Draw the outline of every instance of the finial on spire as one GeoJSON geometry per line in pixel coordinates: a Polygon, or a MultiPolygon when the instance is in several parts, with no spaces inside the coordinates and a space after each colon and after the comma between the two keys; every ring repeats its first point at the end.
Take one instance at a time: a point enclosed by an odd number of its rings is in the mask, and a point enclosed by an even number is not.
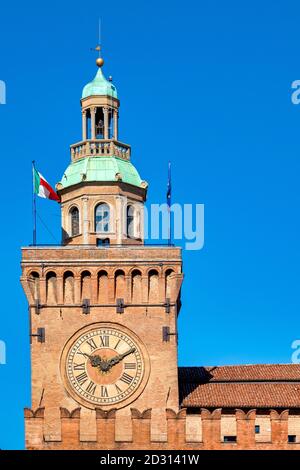
{"type": "Polygon", "coordinates": [[[98,57],[96,60],[96,64],[98,67],[102,67],[104,64],[104,60],[101,56],[100,58],[101,44],[101,18],[99,17],[98,35],[98,43],[95,48],[90,49],[98,52],[98,57]]]}
{"type": "Polygon", "coordinates": [[[102,67],[104,63],[104,59],[100,57],[99,56],[96,60],[96,64],[98,67],[102,67]]]}

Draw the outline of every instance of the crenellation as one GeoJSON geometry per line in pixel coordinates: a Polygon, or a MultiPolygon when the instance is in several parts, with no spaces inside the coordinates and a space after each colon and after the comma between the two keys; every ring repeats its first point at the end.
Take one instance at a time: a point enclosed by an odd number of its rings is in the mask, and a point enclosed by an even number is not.
{"type": "MultiPolygon", "coordinates": [[[[283,417],[275,417],[272,410],[268,410],[268,415],[275,424],[270,442],[259,442],[254,440],[254,426],[256,410],[251,410],[250,414],[237,409],[231,416],[218,410],[214,414],[206,410],[193,415],[187,414],[185,408],[177,412],[171,409],[164,409],[167,425],[167,431],[166,440],[160,440],[151,435],[152,417],[152,409],[142,411],[132,408],[130,414],[126,415],[126,425],[124,429],[123,414],[122,410],[105,411],[99,408],[88,417],[83,415],[83,408],[76,408],[71,411],[61,407],[60,413],[61,439],[52,440],[47,439],[47,448],[56,449],[62,448],[67,449],[82,448],[88,442],[94,449],[112,449],[117,447],[124,449],[160,449],[202,450],[215,449],[230,450],[234,448],[259,450],[276,448],[287,449],[299,449],[299,443],[288,443],[287,436],[288,410],[285,410],[283,417]],[[221,423],[224,418],[235,420],[236,431],[237,443],[223,442],[221,430],[221,423]],[[83,434],[84,426],[86,426],[87,433],[83,434]]],[[[36,411],[25,409],[25,417],[26,427],[33,435],[29,448],[36,449],[43,448],[45,437],[43,419],[45,410],[39,407],[36,411]]],[[[292,419],[296,422],[299,430],[300,415],[292,415],[292,419]]]]}

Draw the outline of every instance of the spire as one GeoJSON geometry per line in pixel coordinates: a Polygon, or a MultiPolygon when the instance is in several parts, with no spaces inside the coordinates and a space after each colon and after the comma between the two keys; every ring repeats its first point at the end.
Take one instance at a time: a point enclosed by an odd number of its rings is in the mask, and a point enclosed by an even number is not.
{"type": "Polygon", "coordinates": [[[111,98],[117,98],[117,92],[116,88],[112,83],[111,76],[108,81],[102,72],[102,68],[104,64],[104,60],[101,56],[101,52],[102,48],[101,43],[101,20],[99,17],[98,38],[98,43],[95,48],[91,48],[91,50],[97,52],[98,57],[96,59],[96,63],[98,70],[93,80],[86,85],[83,89],[82,98],[86,98],[92,96],[107,96],[111,98]]]}
{"type": "Polygon", "coordinates": [[[102,67],[104,64],[104,59],[100,57],[101,45],[101,19],[99,16],[98,23],[98,46],[97,44],[96,49],[98,52],[98,57],[96,60],[96,64],[98,67],[102,67]]]}
{"type": "Polygon", "coordinates": [[[93,80],[86,85],[83,89],[82,94],[82,98],[86,98],[90,96],[108,96],[117,99],[117,90],[111,81],[107,80],[104,75],[100,66],[93,80]]]}
{"type": "Polygon", "coordinates": [[[82,98],[86,98],[90,96],[107,96],[118,99],[116,88],[111,81],[111,76],[108,81],[104,75],[102,69],[103,64],[104,66],[104,59],[100,55],[101,47],[99,44],[92,50],[98,51],[99,55],[96,60],[96,65],[98,66],[98,70],[93,80],[83,87],[82,98]]]}
{"type": "Polygon", "coordinates": [[[99,16],[98,25],[98,43],[94,49],[90,49],[97,52],[98,52],[98,56],[96,60],[96,64],[98,67],[102,67],[104,64],[104,59],[100,56],[101,46],[101,19],[99,16]]]}

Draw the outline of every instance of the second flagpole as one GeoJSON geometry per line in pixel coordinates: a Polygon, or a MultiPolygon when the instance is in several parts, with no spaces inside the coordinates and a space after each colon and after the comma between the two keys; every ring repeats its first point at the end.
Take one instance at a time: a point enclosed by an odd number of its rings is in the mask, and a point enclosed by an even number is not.
{"type": "Polygon", "coordinates": [[[35,182],[36,174],[35,165],[35,161],[32,161],[32,173],[33,177],[32,188],[32,205],[33,225],[33,246],[36,246],[37,236],[37,232],[36,227],[37,223],[36,206],[36,197],[35,182]]]}
{"type": "Polygon", "coordinates": [[[169,160],[168,165],[168,176],[167,195],[168,215],[168,245],[171,246],[172,242],[172,231],[171,222],[172,224],[171,215],[171,163],[169,160]]]}

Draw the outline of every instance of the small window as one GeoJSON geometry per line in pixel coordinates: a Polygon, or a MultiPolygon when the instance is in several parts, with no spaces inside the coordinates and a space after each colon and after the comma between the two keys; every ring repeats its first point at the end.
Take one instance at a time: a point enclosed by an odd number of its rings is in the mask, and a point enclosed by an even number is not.
{"type": "Polygon", "coordinates": [[[99,233],[108,232],[109,232],[110,228],[110,209],[107,203],[102,203],[98,205],[97,204],[95,211],[95,232],[99,233]]]}
{"type": "Polygon", "coordinates": [[[127,207],[127,237],[132,238],[134,238],[135,234],[134,225],[134,207],[130,205],[128,206],[127,207]]]}
{"type": "Polygon", "coordinates": [[[260,432],[260,425],[255,425],[255,434],[259,434],[260,432]]]}
{"type": "Polygon", "coordinates": [[[77,207],[73,207],[70,211],[71,225],[71,237],[79,235],[79,211],[77,207]]]}
{"type": "Polygon", "coordinates": [[[288,435],[288,443],[296,443],[296,435],[288,435]]]}
{"type": "Polygon", "coordinates": [[[236,442],[237,438],[236,436],[224,436],[224,442],[228,442],[228,443],[232,442],[236,442]]]}
{"type": "Polygon", "coordinates": [[[106,247],[110,245],[110,240],[109,238],[105,238],[103,239],[97,239],[96,244],[97,242],[97,247],[100,247],[104,246],[106,247]]]}

